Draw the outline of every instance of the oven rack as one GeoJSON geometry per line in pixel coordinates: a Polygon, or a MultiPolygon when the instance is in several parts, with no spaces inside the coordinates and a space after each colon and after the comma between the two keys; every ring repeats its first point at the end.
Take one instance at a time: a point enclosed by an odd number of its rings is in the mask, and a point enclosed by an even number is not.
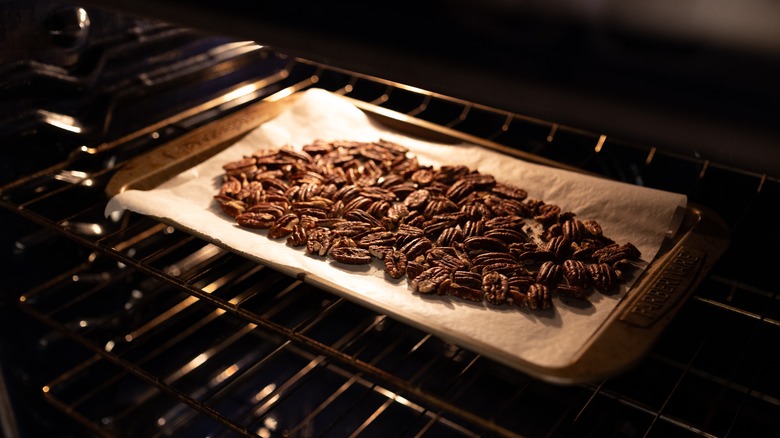
{"type": "MultiPolygon", "coordinates": [[[[283,432],[342,436],[341,428],[368,435],[537,436],[760,436],[762,431],[778,431],[780,388],[774,369],[777,363],[765,346],[780,339],[777,298],[771,284],[771,260],[746,263],[743,258],[761,247],[752,237],[757,230],[770,230],[768,213],[778,193],[777,180],[694,157],[686,157],[515,114],[300,59],[291,59],[281,73],[258,79],[249,100],[263,99],[263,89],[294,91],[317,86],[622,181],[681,192],[718,212],[731,226],[736,242],[669,328],[646,361],[624,375],[601,383],[563,387],[540,382],[410,327],[241,258],[159,222],[132,214],[105,219],[103,187],[123,161],[166,140],[166,124],[84,150],[61,163],[4,186],[1,204],[17,217],[22,256],[49,261],[54,247],[72,256],[72,266],[62,269],[62,262],[11,285],[18,294],[18,308],[52,329],[40,342],[65,342],[83,347],[83,352],[41,388],[44,398],[97,435],[121,435],[135,429],[152,436],[216,430],[215,436],[270,436],[283,432]],[[307,395],[324,385],[317,405],[304,406],[307,395]],[[349,321],[336,337],[332,326],[349,321]],[[268,382],[271,369],[279,373],[276,382],[268,382]],[[233,359],[218,363],[221,354],[233,359]],[[93,303],[104,310],[95,315],[93,303]]],[[[198,113],[168,124],[193,128],[215,114],[216,105],[198,113]]]]}

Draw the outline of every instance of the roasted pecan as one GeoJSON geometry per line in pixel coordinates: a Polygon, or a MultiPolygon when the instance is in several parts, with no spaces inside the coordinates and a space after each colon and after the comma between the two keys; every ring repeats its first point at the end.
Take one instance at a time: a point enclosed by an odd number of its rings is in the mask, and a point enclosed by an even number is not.
{"type": "Polygon", "coordinates": [[[407,256],[408,260],[414,260],[421,256],[424,257],[425,253],[433,247],[433,243],[428,238],[424,237],[418,237],[399,249],[407,256]]]}
{"type": "Polygon", "coordinates": [[[483,272],[482,279],[482,292],[483,290],[485,300],[494,305],[500,305],[505,303],[507,297],[507,293],[509,285],[507,277],[504,275],[494,271],[483,272]]]}
{"type": "Polygon", "coordinates": [[[468,286],[462,285],[451,280],[447,285],[445,292],[448,294],[464,300],[475,302],[479,302],[483,301],[484,295],[483,291],[478,286],[477,288],[468,286]]]}
{"type": "Polygon", "coordinates": [[[452,200],[452,201],[457,202],[471,193],[475,191],[475,183],[467,179],[461,179],[453,184],[444,194],[452,200]]]}
{"type": "Polygon", "coordinates": [[[525,234],[523,228],[526,224],[525,219],[517,215],[510,215],[506,216],[499,216],[485,221],[485,230],[502,229],[510,229],[525,234]]]}
{"type": "Polygon", "coordinates": [[[591,279],[585,264],[581,261],[568,259],[563,264],[564,272],[564,276],[568,282],[569,285],[583,287],[583,288],[589,286],[591,279]]]}
{"type": "Polygon", "coordinates": [[[516,186],[500,183],[496,183],[494,187],[492,188],[492,192],[504,197],[521,201],[525,200],[529,194],[524,190],[516,186]]]}
{"type": "Polygon", "coordinates": [[[467,238],[477,236],[482,236],[484,233],[484,220],[469,220],[465,222],[462,228],[463,230],[464,239],[467,238]]]}
{"type": "Polygon", "coordinates": [[[238,215],[235,219],[238,225],[248,228],[259,229],[267,229],[272,227],[278,216],[268,213],[246,212],[238,215]]]}
{"type": "Polygon", "coordinates": [[[321,228],[315,228],[308,232],[308,237],[306,245],[308,254],[321,256],[325,256],[328,252],[332,243],[333,236],[329,229],[321,228]]]}
{"type": "Polygon", "coordinates": [[[409,215],[409,210],[404,204],[400,203],[396,203],[391,205],[386,212],[386,217],[391,220],[392,223],[397,225],[403,218],[409,215]]]}
{"type": "Polygon", "coordinates": [[[435,292],[439,286],[445,279],[449,278],[449,272],[447,269],[440,267],[431,267],[423,271],[412,280],[411,285],[413,291],[425,294],[429,294],[435,292]]]}
{"type": "Polygon", "coordinates": [[[588,265],[587,268],[595,288],[604,293],[608,293],[613,291],[619,280],[615,270],[608,264],[602,263],[588,265]]]}
{"type": "Polygon", "coordinates": [[[404,199],[403,203],[408,209],[412,210],[423,209],[429,202],[431,198],[431,195],[429,191],[425,189],[420,189],[410,194],[404,199]]]}
{"type": "Polygon", "coordinates": [[[364,222],[368,224],[372,227],[379,227],[384,228],[384,226],[380,220],[371,215],[365,211],[358,209],[355,210],[347,211],[344,216],[344,217],[350,221],[357,221],[364,222]]]}
{"type": "Polygon", "coordinates": [[[413,280],[421,273],[425,270],[424,264],[411,260],[407,260],[407,265],[406,274],[409,279],[413,280]]]}
{"type": "Polygon", "coordinates": [[[370,224],[364,222],[358,221],[348,221],[344,220],[334,224],[330,227],[334,234],[342,236],[354,237],[366,232],[372,228],[370,224]]]}
{"type": "Polygon", "coordinates": [[[293,226],[297,225],[300,221],[298,216],[293,213],[287,213],[276,220],[268,232],[268,237],[272,239],[276,239],[285,237],[291,234],[293,230],[293,226]]]}
{"type": "Polygon", "coordinates": [[[244,202],[240,201],[234,200],[225,201],[221,199],[217,199],[218,202],[222,211],[229,216],[235,218],[239,215],[245,212],[245,206],[244,202]]]}
{"type": "Polygon", "coordinates": [[[537,273],[536,282],[542,284],[550,286],[556,284],[561,278],[563,274],[563,267],[560,265],[552,261],[547,261],[542,263],[537,273]]]}
{"type": "Polygon", "coordinates": [[[423,215],[427,218],[431,218],[438,215],[459,211],[459,206],[444,196],[432,196],[428,203],[423,210],[423,215]]]}
{"type": "Polygon", "coordinates": [[[508,277],[509,278],[513,278],[517,276],[530,275],[527,269],[520,265],[515,262],[497,262],[495,263],[488,264],[482,267],[482,272],[497,272],[508,277]]]}
{"type": "Polygon", "coordinates": [[[361,237],[357,242],[358,246],[362,248],[368,248],[371,246],[392,246],[396,243],[396,238],[394,233],[389,231],[380,231],[367,234],[361,237]]]}
{"type": "Polygon", "coordinates": [[[332,258],[337,261],[345,264],[358,265],[367,264],[371,262],[372,258],[367,249],[354,247],[342,246],[341,247],[333,248],[330,253],[332,258]]]}
{"type": "Polygon", "coordinates": [[[306,245],[308,238],[307,233],[305,228],[299,224],[293,226],[290,234],[287,239],[287,244],[294,247],[298,247],[306,245]]]}
{"type": "Polygon", "coordinates": [[[558,220],[558,215],[560,214],[561,210],[559,206],[552,204],[542,204],[537,207],[534,214],[533,218],[538,222],[547,225],[554,223],[558,220]]]}
{"type": "Polygon", "coordinates": [[[506,243],[497,238],[481,236],[475,236],[464,239],[464,247],[470,254],[474,255],[486,252],[504,252],[508,251],[506,243]]]}
{"type": "Polygon", "coordinates": [[[564,260],[568,258],[571,254],[571,241],[567,239],[563,236],[556,236],[549,241],[547,245],[546,250],[552,252],[558,260],[564,260]]]}
{"type": "Polygon", "coordinates": [[[430,184],[433,180],[434,173],[432,169],[428,167],[425,168],[421,168],[415,171],[409,178],[420,186],[426,186],[430,184]]]}
{"type": "Polygon", "coordinates": [[[335,248],[345,247],[349,247],[353,248],[358,247],[357,243],[350,237],[346,236],[335,236],[332,241],[330,249],[331,253],[335,248]]]}
{"type": "Polygon", "coordinates": [[[623,259],[632,260],[639,259],[641,255],[640,251],[631,243],[627,243],[621,246],[617,244],[612,244],[593,252],[592,257],[600,263],[612,264],[623,259]]]}
{"type": "Polygon", "coordinates": [[[546,285],[535,283],[528,288],[527,295],[528,299],[526,304],[529,309],[534,310],[544,310],[549,309],[552,305],[551,295],[549,289],[546,285]]]}
{"type": "Polygon", "coordinates": [[[443,230],[439,236],[436,241],[436,246],[442,246],[446,247],[455,245],[463,242],[463,233],[459,228],[455,227],[450,227],[443,230]]]}
{"type": "Polygon", "coordinates": [[[395,250],[391,249],[385,253],[383,260],[385,271],[390,277],[396,279],[401,277],[406,274],[407,266],[408,261],[406,255],[399,250],[395,250]]]}
{"type": "Polygon", "coordinates": [[[452,278],[453,282],[465,287],[481,290],[482,284],[482,276],[477,273],[466,271],[456,271],[452,273],[452,278]]]}
{"type": "Polygon", "coordinates": [[[484,234],[485,237],[493,237],[499,239],[508,244],[517,243],[522,243],[528,241],[529,237],[525,232],[521,232],[513,229],[503,228],[496,228],[486,231],[484,234]]]}

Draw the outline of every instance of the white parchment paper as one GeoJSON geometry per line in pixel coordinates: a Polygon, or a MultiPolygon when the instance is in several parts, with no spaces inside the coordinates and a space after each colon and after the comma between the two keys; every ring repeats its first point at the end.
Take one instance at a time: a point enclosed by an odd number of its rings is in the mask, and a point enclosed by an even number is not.
{"type": "Polygon", "coordinates": [[[565,367],[606,319],[641,271],[636,269],[632,278],[613,296],[593,295],[589,304],[555,299],[553,309],[540,312],[468,302],[454,298],[420,296],[411,292],[405,280],[393,282],[387,281],[379,266],[352,268],[308,256],[303,249],[288,247],[284,242],[267,239],[262,232],[238,228],[233,219],[224,215],[213,200],[221,185],[222,165],[264,148],[275,148],[288,144],[298,148],[316,139],[373,141],[382,138],[404,144],[424,164],[438,166],[445,164],[462,164],[528,190],[530,197],[559,205],[563,211],[574,211],[580,219],[594,219],[601,225],[605,234],[621,244],[631,242],[641,250],[644,265],[655,256],[665,236],[676,230],[675,212],[686,205],[686,196],[611,181],[529,163],[474,145],[448,145],[425,142],[390,131],[374,123],[360,110],[341,97],[323,90],[312,89],[307,91],[285,112],[254,130],[240,141],[207,161],[180,174],[153,190],[124,192],[111,199],[106,208],[106,214],[129,210],[161,219],[293,275],[305,274],[306,280],[505,363],[550,368],[565,367]]]}

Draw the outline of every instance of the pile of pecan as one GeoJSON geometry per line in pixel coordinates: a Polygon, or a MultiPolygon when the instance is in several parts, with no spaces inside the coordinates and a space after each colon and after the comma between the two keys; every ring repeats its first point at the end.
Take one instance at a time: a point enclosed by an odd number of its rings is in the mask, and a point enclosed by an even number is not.
{"type": "Polygon", "coordinates": [[[263,150],[223,166],[225,172],[219,194],[214,197],[221,207],[241,227],[266,230],[269,239],[285,239],[291,247],[304,247],[309,255],[348,264],[368,264],[377,259],[390,279],[407,278],[410,289],[421,294],[449,295],[471,301],[541,310],[551,308],[553,296],[586,300],[596,291],[606,294],[615,293],[624,273],[641,254],[632,243],[619,244],[605,236],[598,222],[578,219],[573,212],[563,211],[559,206],[531,198],[524,189],[497,181],[493,176],[461,165],[423,166],[404,146],[388,141],[367,142],[318,140],[297,150],[287,146],[274,150],[263,150]]]}

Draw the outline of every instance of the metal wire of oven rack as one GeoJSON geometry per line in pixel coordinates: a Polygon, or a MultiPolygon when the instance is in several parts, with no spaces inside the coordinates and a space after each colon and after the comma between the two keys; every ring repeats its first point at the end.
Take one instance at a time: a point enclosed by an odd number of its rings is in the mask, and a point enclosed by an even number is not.
{"type": "Polygon", "coordinates": [[[772,278],[773,257],[761,258],[768,241],[756,241],[756,234],[774,241],[769,213],[780,189],[776,179],[685,156],[491,108],[300,59],[291,59],[284,69],[203,108],[121,139],[86,148],[59,163],[4,186],[0,203],[18,218],[18,251],[35,263],[35,277],[19,284],[17,309],[44,324],[38,344],[49,348],[40,358],[58,357],[57,372],[41,388],[42,397],[91,434],[105,436],[653,436],[769,436],[780,432],[780,381],[770,346],[780,341],[780,312],[772,278]],[[103,186],[123,161],[164,141],[168,125],[192,127],[221,115],[216,109],[264,98],[264,90],[300,90],[317,86],[619,180],[688,194],[690,200],[712,208],[728,222],[735,236],[733,245],[644,362],[625,374],[594,385],[558,386],[541,382],[411,327],[245,259],[153,219],[131,213],[105,218],[103,186]],[[50,352],[59,344],[71,346],[64,358],[50,352]],[[48,266],[47,260],[64,255],[71,263],[48,266]]]}

